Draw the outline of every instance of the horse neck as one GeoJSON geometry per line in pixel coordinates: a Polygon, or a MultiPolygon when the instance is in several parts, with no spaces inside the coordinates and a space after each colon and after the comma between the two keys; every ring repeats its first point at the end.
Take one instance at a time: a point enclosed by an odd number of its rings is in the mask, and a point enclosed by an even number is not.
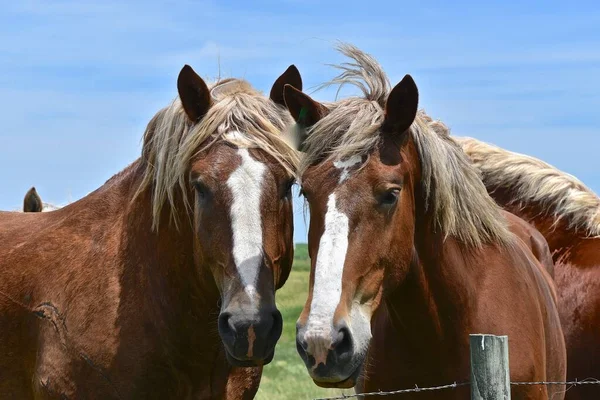
{"type": "Polygon", "coordinates": [[[158,294],[172,298],[173,302],[186,304],[185,308],[197,306],[203,309],[207,304],[216,305],[219,297],[217,290],[208,267],[201,265],[197,262],[195,240],[195,236],[190,216],[181,196],[176,199],[174,206],[179,211],[177,224],[171,220],[170,207],[164,207],[158,228],[153,229],[153,223],[150,187],[138,195],[128,208],[126,218],[127,254],[136,256],[140,270],[148,280],[153,289],[150,294],[158,294]],[[189,300],[199,295],[195,302],[189,300]]]}
{"type": "Polygon", "coordinates": [[[564,251],[569,248],[585,236],[584,231],[576,231],[563,221],[557,221],[553,216],[544,214],[544,210],[535,204],[521,206],[512,202],[515,197],[509,190],[501,189],[494,189],[490,194],[493,199],[502,207],[506,210],[530,223],[543,235],[547,242],[555,260],[564,251]]]}
{"type": "Polygon", "coordinates": [[[417,223],[412,259],[406,280],[386,298],[386,304],[393,328],[402,339],[407,352],[413,353],[416,361],[429,359],[440,360],[434,365],[443,366],[446,359],[450,364],[457,359],[468,344],[468,328],[472,314],[472,303],[470,299],[481,277],[480,272],[470,264],[468,250],[453,238],[444,238],[438,229],[432,228],[433,219],[423,214],[426,224],[417,223]]]}
{"type": "MultiPolygon", "coordinates": [[[[162,214],[158,230],[152,228],[153,221],[150,189],[146,189],[133,199],[142,178],[142,163],[138,161],[109,182],[101,190],[101,200],[120,199],[114,203],[118,209],[116,217],[120,222],[115,224],[120,230],[119,258],[123,265],[121,284],[124,301],[137,308],[147,323],[154,326],[154,330],[163,344],[170,347],[171,354],[176,349],[195,349],[210,346],[214,339],[212,333],[216,332],[216,316],[219,295],[208,268],[197,264],[195,260],[193,228],[187,214],[182,212],[178,226],[169,221],[169,209],[162,214]],[[204,342],[202,347],[188,341],[199,340],[204,342]],[[212,322],[215,326],[214,330],[210,328],[212,322]]],[[[178,199],[175,206],[179,210],[186,210],[183,204],[183,199],[178,199]]]]}

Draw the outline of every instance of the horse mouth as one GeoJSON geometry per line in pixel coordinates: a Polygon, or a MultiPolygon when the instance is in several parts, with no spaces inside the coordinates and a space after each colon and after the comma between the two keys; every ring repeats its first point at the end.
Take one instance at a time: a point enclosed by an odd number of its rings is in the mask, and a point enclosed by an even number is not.
{"type": "Polygon", "coordinates": [[[343,380],[334,382],[328,381],[319,381],[313,378],[313,382],[318,386],[322,388],[331,389],[348,389],[353,388],[356,384],[357,380],[362,368],[360,364],[350,375],[349,377],[343,380]]]}
{"type": "Polygon", "coordinates": [[[233,355],[226,349],[225,351],[227,360],[232,366],[237,367],[256,367],[265,365],[269,364],[272,360],[275,352],[274,349],[264,358],[260,359],[241,359],[237,358],[233,355]]]}

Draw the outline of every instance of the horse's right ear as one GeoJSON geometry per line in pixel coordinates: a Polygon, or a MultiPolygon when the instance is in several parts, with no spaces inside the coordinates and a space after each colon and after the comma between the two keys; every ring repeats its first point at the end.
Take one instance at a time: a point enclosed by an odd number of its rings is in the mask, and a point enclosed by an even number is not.
{"type": "Polygon", "coordinates": [[[275,81],[270,92],[270,99],[277,104],[281,106],[286,107],[284,96],[284,87],[288,84],[294,87],[299,90],[302,90],[302,79],[300,73],[295,65],[290,65],[286,71],[275,81]]]}
{"type": "Polygon", "coordinates": [[[180,72],[177,81],[177,86],[182,105],[188,117],[192,122],[196,122],[204,116],[208,111],[212,103],[209,89],[204,81],[189,65],[185,65],[180,72]]]}
{"type": "Polygon", "coordinates": [[[43,208],[42,201],[35,188],[36,187],[32,187],[26,194],[24,198],[23,207],[23,212],[41,212],[43,208]]]}

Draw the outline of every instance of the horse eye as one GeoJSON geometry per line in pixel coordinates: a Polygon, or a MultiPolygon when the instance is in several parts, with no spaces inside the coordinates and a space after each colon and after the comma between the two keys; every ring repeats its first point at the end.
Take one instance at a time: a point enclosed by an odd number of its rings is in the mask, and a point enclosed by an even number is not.
{"type": "Polygon", "coordinates": [[[205,199],[209,194],[209,190],[205,184],[199,181],[195,181],[193,185],[195,190],[197,194],[200,199],[205,199]]]}
{"type": "Polygon", "coordinates": [[[397,202],[400,191],[401,190],[397,188],[393,188],[393,189],[388,190],[382,197],[380,201],[382,205],[389,206],[393,205],[397,202]]]}

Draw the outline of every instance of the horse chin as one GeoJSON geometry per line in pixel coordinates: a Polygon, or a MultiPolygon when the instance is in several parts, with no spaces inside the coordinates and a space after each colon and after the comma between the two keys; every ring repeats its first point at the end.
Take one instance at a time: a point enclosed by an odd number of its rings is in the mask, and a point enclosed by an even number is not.
{"type": "Polygon", "coordinates": [[[225,351],[227,360],[232,366],[237,367],[256,367],[265,365],[269,364],[272,360],[274,356],[274,348],[267,357],[263,359],[240,359],[236,358],[227,350],[225,351]]]}
{"type": "Polygon", "coordinates": [[[354,387],[356,383],[354,379],[350,378],[347,378],[346,380],[338,382],[333,383],[331,382],[321,382],[314,380],[313,381],[316,385],[322,388],[329,389],[349,389],[354,387]]]}
{"type": "Polygon", "coordinates": [[[349,377],[343,380],[335,382],[325,381],[318,381],[313,378],[313,382],[318,386],[322,388],[331,389],[349,389],[355,387],[359,375],[362,369],[362,365],[359,365],[349,377]]]}

